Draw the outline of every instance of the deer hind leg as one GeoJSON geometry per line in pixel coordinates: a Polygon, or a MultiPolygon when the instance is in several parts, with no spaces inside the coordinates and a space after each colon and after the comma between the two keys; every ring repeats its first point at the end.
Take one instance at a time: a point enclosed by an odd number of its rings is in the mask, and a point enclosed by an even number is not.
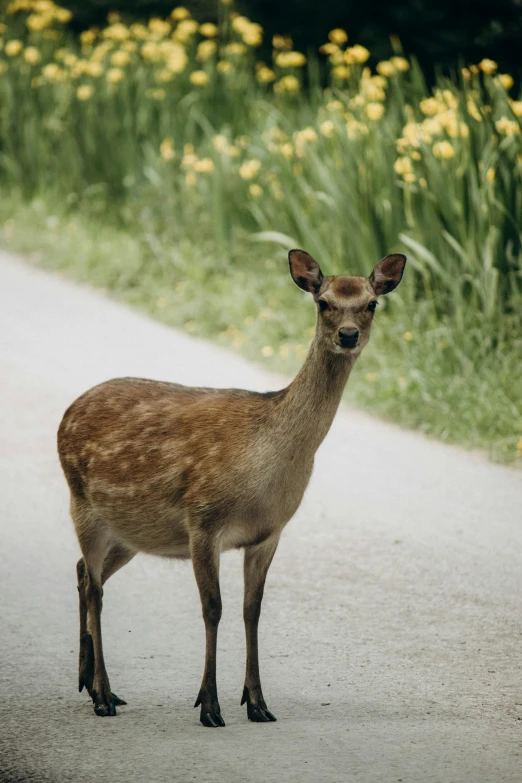
{"type": "Polygon", "coordinates": [[[132,553],[120,546],[116,547],[105,522],[95,515],[87,503],[73,495],[71,499],[71,512],[83,557],[77,565],[80,617],[80,649],[79,686],[80,690],[85,686],[93,700],[95,714],[102,716],[116,714],[115,705],[123,701],[112,694],[104,662],[101,631],[102,585],[107,578],[132,557],[132,553]]]}
{"type": "Polygon", "coordinates": [[[223,727],[225,723],[221,715],[217,692],[216,673],[216,655],[218,626],[221,617],[222,607],[219,582],[219,550],[216,542],[210,535],[198,532],[191,536],[191,554],[196,581],[199,589],[206,634],[206,649],[204,673],[200,690],[194,706],[197,707],[201,705],[200,718],[201,723],[208,727],[223,727]]]}
{"type": "Polygon", "coordinates": [[[245,548],[244,565],[244,618],[246,638],[246,673],[241,705],[246,702],[248,719],[255,722],[265,722],[276,721],[275,717],[268,709],[262,692],[259,669],[258,646],[258,626],[266,576],[277,547],[279,539],[271,538],[260,544],[245,548]]]}
{"type": "MultiPolygon", "coordinates": [[[[95,699],[93,684],[95,664],[95,657],[93,639],[88,627],[87,596],[87,572],[85,562],[82,557],[77,564],[77,569],[79,600],[80,628],[79,663],[79,692],[85,687],[93,700],[95,699]]],[[[102,585],[115,573],[133,558],[135,553],[119,544],[115,544],[109,550],[104,560],[102,574],[102,585]]],[[[126,701],[122,699],[115,694],[111,693],[112,702],[114,706],[125,705],[126,701]]]]}

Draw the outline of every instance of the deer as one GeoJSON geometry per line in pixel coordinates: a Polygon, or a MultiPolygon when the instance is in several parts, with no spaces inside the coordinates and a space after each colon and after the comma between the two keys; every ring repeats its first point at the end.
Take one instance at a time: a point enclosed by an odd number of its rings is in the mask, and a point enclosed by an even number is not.
{"type": "Polygon", "coordinates": [[[246,669],[241,705],[246,704],[249,721],[270,722],[277,720],[265,702],[261,685],[258,650],[258,627],[266,577],[284,528],[299,507],[313,471],[315,453],[330,429],[351,370],[368,341],[379,297],[396,289],[402,278],[407,258],[401,254],[390,254],[377,263],[369,277],[324,276],[318,263],[305,250],[293,249],[288,254],[291,279],[314,299],[317,311],[315,331],[305,362],[292,382],[280,391],[262,393],[244,390],[190,387],[173,383],[130,377],[108,380],[86,391],[68,407],[58,428],[58,454],[70,492],[70,510],[82,555],[76,566],[80,618],[79,655],[79,690],[86,688],[98,716],[116,716],[116,707],[127,703],[112,692],[103,656],[101,621],[103,588],[108,579],[140,552],[167,558],[191,559],[201,602],[206,638],[204,672],[195,707],[200,706],[200,722],[207,727],[223,727],[216,680],[216,652],[218,628],[222,612],[219,577],[220,553],[234,549],[244,549],[244,595],[243,612],[246,640],[246,669]]]}

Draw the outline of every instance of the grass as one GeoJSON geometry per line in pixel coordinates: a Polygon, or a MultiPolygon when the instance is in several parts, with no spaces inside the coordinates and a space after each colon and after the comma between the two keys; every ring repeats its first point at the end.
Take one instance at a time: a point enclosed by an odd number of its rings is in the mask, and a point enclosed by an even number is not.
{"type": "Polygon", "coordinates": [[[79,45],[64,32],[57,5],[39,0],[14,0],[5,22],[3,54],[0,58],[0,215],[3,227],[0,240],[8,248],[38,255],[41,264],[89,282],[171,324],[220,341],[291,375],[303,360],[313,328],[313,307],[290,281],[285,258],[289,247],[302,246],[318,259],[326,273],[367,274],[380,257],[395,250],[407,253],[409,262],[403,284],[380,306],[371,342],[348,385],[347,399],[369,410],[448,441],[486,450],[493,459],[518,463],[522,454],[522,233],[522,135],[520,131],[521,101],[511,97],[510,75],[497,76],[495,64],[486,60],[428,91],[415,64],[397,55],[369,70],[367,50],[347,46],[342,31],[333,31],[326,50],[329,87],[320,87],[318,59],[293,52],[288,41],[275,41],[274,62],[255,65],[255,51],[263,31],[223,6],[219,31],[201,27],[178,9],[168,22],[153,19],[148,27],[127,26],[115,17],[104,31],[87,31],[79,45]],[[306,69],[308,90],[301,90],[306,69]]]}

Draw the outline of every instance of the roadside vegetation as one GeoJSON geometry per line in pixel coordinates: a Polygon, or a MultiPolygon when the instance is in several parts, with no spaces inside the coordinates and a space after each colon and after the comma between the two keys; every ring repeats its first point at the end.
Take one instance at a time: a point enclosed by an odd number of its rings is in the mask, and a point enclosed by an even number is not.
{"type": "Polygon", "coordinates": [[[47,0],[13,0],[0,27],[0,209],[2,245],[36,255],[39,263],[92,283],[174,325],[217,340],[290,375],[303,360],[313,328],[313,308],[291,283],[284,258],[289,247],[301,246],[317,258],[326,273],[368,274],[376,261],[390,251],[406,252],[409,262],[402,287],[380,304],[372,342],[348,384],[348,399],[369,410],[448,441],[486,450],[495,460],[522,462],[522,100],[513,93],[513,78],[487,59],[427,88],[415,62],[402,57],[397,41],[389,59],[373,64],[370,52],[335,29],[317,55],[295,51],[289,38],[275,36],[270,62],[258,61],[263,29],[221,2],[219,25],[197,22],[181,7],[167,18],[129,24],[113,13],[104,29],[85,30],[77,41],[66,31],[71,13],[47,0]]]}

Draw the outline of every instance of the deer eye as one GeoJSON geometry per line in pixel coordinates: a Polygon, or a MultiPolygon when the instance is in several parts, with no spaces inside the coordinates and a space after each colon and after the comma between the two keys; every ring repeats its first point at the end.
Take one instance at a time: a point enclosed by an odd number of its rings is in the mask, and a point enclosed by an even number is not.
{"type": "Polygon", "coordinates": [[[367,309],[369,311],[372,313],[374,312],[378,303],[378,302],[374,300],[369,303],[367,309]]]}
{"type": "Polygon", "coordinates": [[[319,299],[318,302],[319,308],[321,312],[324,312],[331,309],[328,303],[323,299],[319,299]]]}

